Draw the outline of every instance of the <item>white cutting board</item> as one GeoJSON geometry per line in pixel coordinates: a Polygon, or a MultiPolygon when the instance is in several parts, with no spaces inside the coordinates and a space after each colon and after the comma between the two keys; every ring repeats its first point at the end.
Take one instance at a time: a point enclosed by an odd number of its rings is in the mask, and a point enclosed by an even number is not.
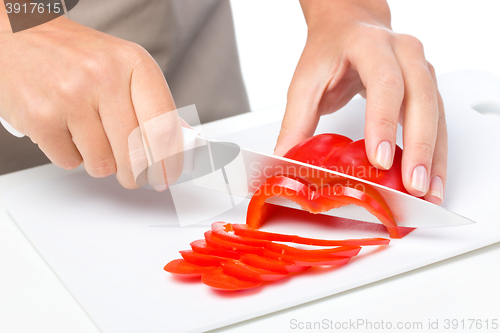
{"type": "MultiPolygon", "coordinates": [[[[400,240],[393,240],[390,246],[369,251],[364,249],[350,264],[340,268],[317,269],[257,289],[235,293],[216,292],[199,282],[181,282],[161,269],[167,262],[180,256],[176,251],[188,248],[191,241],[202,237],[208,226],[178,228],[170,194],[141,189],[133,191],[122,189],[112,177],[98,180],[80,173],[31,184],[13,190],[4,201],[8,211],[55,272],[103,332],[199,332],[227,325],[337,293],[414,269],[500,241],[500,134],[500,125],[471,109],[471,105],[482,103],[500,106],[500,79],[481,72],[458,72],[439,77],[439,85],[446,105],[450,147],[448,185],[444,207],[477,221],[474,225],[452,228],[419,229],[400,240]]],[[[290,210],[269,220],[264,229],[327,238],[385,236],[383,228],[375,224],[353,224],[349,221],[290,210]]],[[[356,98],[338,113],[322,118],[317,132],[337,132],[358,140],[363,134],[364,101],[356,98]]],[[[224,137],[242,146],[272,153],[280,123],[273,122],[224,137]]],[[[227,222],[244,223],[247,200],[218,218],[227,222]]],[[[218,194],[186,193],[186,200],[191,200],[194,210],[203,206],[201,200],[210,200],[211,205],[217,205],[218,194]]],[[[265,112],[283,112],[280,107],[265,112]]],[[[206,223],[218,220],[211,217],[206,223]]]]}

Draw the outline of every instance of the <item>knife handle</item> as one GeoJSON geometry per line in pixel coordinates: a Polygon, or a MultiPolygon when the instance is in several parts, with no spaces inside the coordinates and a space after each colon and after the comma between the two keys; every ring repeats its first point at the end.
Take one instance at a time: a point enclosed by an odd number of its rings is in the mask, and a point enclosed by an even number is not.
{"type": "Polygon", "coordinates": [[[20,138],[25,136],[25,135],[16,130],[6,121],[2,118],[0,116],[0,122],[7,131],[11,134],[15,136],[20,138]]]}
{"type": "Polygon", "coordinates": [[[192,173],[194,170],[194,157],[195,159],[194,153],[196,145],[196,139],[200,133],[195,130],[190,128],[182,127],[183,143],[183,152],[184,156],[183,169],[183,173],[192,173]]]}

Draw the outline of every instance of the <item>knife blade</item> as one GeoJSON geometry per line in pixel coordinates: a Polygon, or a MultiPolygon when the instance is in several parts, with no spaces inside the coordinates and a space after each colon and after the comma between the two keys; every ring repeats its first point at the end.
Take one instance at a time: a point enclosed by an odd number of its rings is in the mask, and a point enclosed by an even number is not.
{"type": "MultiPolygon", "coordinates": [[[[200,136],[195,130],[183,128],[184,140],[184,171],[190,174],[195,186],[225,193],[231,196],[251,198],[260,185],[268,178],[276,174],[313,175],[318,178],[326,179],[339,177],[349,179],[369,185],[377,189],[387,202],[393,213],[396,222],[399,226],[412,227],[447,227],[471,224],[475,222],[465,217],[421,199],[375,183],[327,169],[277,156],[250,150],[229,142],[225,142],[200,136]],[[222,177],[210,177],[215,172],[222,173],[222,177]],[[224,182],[219,181],[223,178],[224,182]]],[[[349,205],[322,213],[328,215],[374,223],[381,223],[376,217],[367,212],[364,208],[353,205],[349,205]]],[[[271,197],[266,202],[292,208],[301,209],[300,206],[291,201],[278,197],[271,197]]]]}

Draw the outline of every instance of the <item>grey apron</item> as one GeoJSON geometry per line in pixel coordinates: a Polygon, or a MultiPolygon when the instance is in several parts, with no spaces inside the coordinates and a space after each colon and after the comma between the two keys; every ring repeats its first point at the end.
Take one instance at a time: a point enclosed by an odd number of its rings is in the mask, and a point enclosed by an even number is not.
{"type": "MultiPolygon", "coordinates": [[[[202,122],[207,122],[249,111],[249,104],[240,69],[230,5],[228,0],[81,0],[79,4],[67,14],[67,17],[79,23],[114,36],[140,44],[151,53],[164,73],[178,108],[195,103],[202,122]]],[[[0,126],[0,174],[12,172],[50,162],[28,137],[19,139],[12,136],[0,126]]]]}

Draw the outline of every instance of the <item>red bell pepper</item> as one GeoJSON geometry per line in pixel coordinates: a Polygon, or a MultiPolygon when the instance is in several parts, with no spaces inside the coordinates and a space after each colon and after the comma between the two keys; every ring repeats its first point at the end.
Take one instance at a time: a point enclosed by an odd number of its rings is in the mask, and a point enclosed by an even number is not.
{"type": "Polygon", "coordinates": [[[402,192],[407,193],[402,181],[401,161],[402,159],[402,149],[396,145],[392,168],[385,170],[378,169],[371,165],[366,154],[365,140],[359,140],[354,142],[349,138],[336,134],[320,134],[307,139],[290,149],[284,156],[284,157],[321,167],[366,180],[398,190],[402,192]]]}
{"type": "MultiPolygon", "coordinates": [[[[391,211],[384,199],[374,187],[360,182],[330,174],[328,178],[312,169],[306,169],[306,173],[298,169],[297,174],[276,175],[267,179],[258,189],[250,201],[247,214],[247,224],[254,229],[259,228],[266,219],[274,205],[266,203],[267,198],[278,196],[295,202],[304,210],[314,213],[320,213],[343,206],[353,204],[363,207],[380,220],[386,227],[391,238],[400,238],[414,229],[398,227],[391,211]]],[[[295,146],[286,153],[284,157],[332,170],[379,184],[407,193],[402,182],[401,166],[402,150],[397,145],[392,167],[388,170],[381,170],[371,165],[367,157],[364,140],[354,142],[345,136],[334,134],[322,134],[310,138],[295,146]]]]}

